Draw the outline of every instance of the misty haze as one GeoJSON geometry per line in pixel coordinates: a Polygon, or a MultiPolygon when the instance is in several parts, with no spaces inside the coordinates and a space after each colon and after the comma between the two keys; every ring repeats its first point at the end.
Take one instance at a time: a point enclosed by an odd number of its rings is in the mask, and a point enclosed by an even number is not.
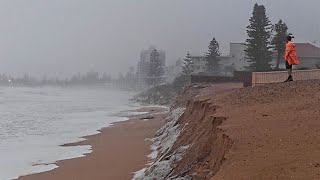
{"type": "Polygon", "coordinates": [[[254,1],[250,0],[232,1],[217,0],[211,1],[207,0],[199,2],[194,0],[132,1],[121,0],[95,1],[77,0],[61,1],[46,1],[34,0],[21,2],[15,0],[11,1],[0,1],[2,27],[0,32],[2,36],[0,44],[0,71],[12,75],[21,75],[28,73],[38,77],[46,76],[61,76],[66,77],[79,72],[97,71],[101,73],[105,72],[117,76],[119,72],[126,72],[130,66],[135,66],[140,57],[140,51],[152,45],[167,52],[167,63],[172,64],[179,58],[183,58],[187,51],[195,55],[203,55],[213,35],[220,43],[222,52],[227,55],[230,42],[238,43],[246,41],[246,29],[254,2],[258,2],[265,5],[269,16],[274,24],[281,17],[288,25],[291,32],[295,34],[297,42],[308,42],[319,41],[318,35],[320,28],[319,23],[313,19],[319,15],[317,0],[310,0],[306,2],[297,0],[284,0],[277,2],[271,1],[254,1]],[[283,9],[288,8],[295,13],[290,13],[283,9]]]}
{"type": "Polygon", "coordinates": [[[32,0],[25,1],[11,0],[1,0],[0,8],[0,180],[71,180],[126,180],[158,180],[177,179],[181,180],[250,179],[320,179],[320,159],[319,155],[320,133],[320,107],[320,23],[317,19],[320,15],[318,0],[201,0],[134,0],[54,0],[50,1],[32,0]]]}

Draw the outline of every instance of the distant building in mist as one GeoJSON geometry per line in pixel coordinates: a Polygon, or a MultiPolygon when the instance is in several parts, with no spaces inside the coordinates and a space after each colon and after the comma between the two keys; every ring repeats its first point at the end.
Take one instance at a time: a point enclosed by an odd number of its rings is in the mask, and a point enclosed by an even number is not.
{"type": "MultiPolygon", "coordinates": [[[[234,70],[236,70],[240,71],[245,70],[246,65],[248,64],[246,59],[245,58],[245,51],[244,51],[246,47],[243,43],[230,43],[230,50],[229,55],[223,56],[218,56],[219,60],[220,59],[219,63],[220,63],[222,69],[220,73],[222,74],[220,75],[232,75],[234,70]]],[[[205,73],[206,71],[206,67],[207,61],[206,56],[202,55],[203,56],[197,56],[191,55],[190,57],[193,62],[194,66],[194,70],[193,74],[205,73]]]]}
{"type": "MultiPolygon", "coordinates": [[[[150,49],[144,50],[143,49],[140,53],[140,61],[138,62],[137,69],[137,74],[138,80],[140,85],[143,86],[145,85],[145,83],[150,67],[150,60],[151,54],[156,48],[152,46],[148,48],[150,49]]],[[[166,52],[163,50],[158,50],[157,48],[157,50],[159,54],[159,58],[163,67],[165,67],[166,63],[166,52]]]]}
{"type": "MultiPolygon", "coordinates": [[[[156,49],[156,48],[152,46],[147,50],[142,50],[140,54],[140,62],[150,62],[150,56],[152,52],[156,49]]],[[[165,51],[161,50],[158,50],[157,48],[158,54],[159,52],[159,57],[162,65],[165,66],[166,55],[165,51]]]]}
{"type": "Polygon", "coordinates": [[[233,74],[233,71],[244,71],[249,64],[248,59],[246,59],[246,52],[245,54],[246,45],[243,43],[230,43],[230,48],[229,55],[220,57],[220,63],[222,67],[224,75],[225,74],[233,74]]]}
{"type": "Polygon", "coordinates": [[[196,56],[190,55],[190,58],[193,63],[194,67],[194,69],[193,73],[195,74],[200,73],[204,73],[206,70],[206,63],[207,61],[205,56],[196,56]]]}
{"type": "MultiPolygon", "coordinates": [[[[220,75],[232,75],[234,70],[241,71],[246,70],[246,66],[248,66],[248,62],[246,58],[245,57],[245,51],[246,47],[244,43],[230,43],[230,48],[229,55],[223,56],[218,56],[219,60],[220,59],[219,63],[220,63],[222,69],[220,73],[222,74],[220,75]]],[[[206,65],[207,61],[205,56],[192,56],[191,54],[191,60],[193,61],[194,65],[194,74],[203,73],[207,72],[206,71],[206,65]]]]}
{"type": "Polygon", "coordinates": [[[180,59],[178,59],[175,64],[166,66],[165,71],[166,77],[166,81],[170,83],[174,81],[174,79],[182,74],[183,61],[180,59]]]}

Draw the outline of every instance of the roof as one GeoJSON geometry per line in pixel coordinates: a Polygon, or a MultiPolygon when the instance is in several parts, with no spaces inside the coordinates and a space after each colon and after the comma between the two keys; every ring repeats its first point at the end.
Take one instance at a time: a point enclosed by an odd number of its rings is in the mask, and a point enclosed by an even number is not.
{"type": "Polygon", "coordinates": [[[298,57],[313,58],[320,58],[320,48],[316,46],[309,43],[294,43],[296,44],[296,48],[298,57]]]}
{"type": "MultiPolygon", "coordinates": [[[[300,58],[319,58],[320,60],[320,48],[316,46],[309,43],[294,43],[296,44],[297,56],[300,58]]],[[[273,56],[276,57],[277,57],[277,52],[274,52],[273,56]]]]}

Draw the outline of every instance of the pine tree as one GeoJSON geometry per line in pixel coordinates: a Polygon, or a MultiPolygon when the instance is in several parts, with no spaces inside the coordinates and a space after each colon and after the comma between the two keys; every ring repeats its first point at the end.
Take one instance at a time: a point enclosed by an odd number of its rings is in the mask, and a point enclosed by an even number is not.
{"type": "Polygon", "coordinates": [[[264,6],[256,3],[253,10],[253,15],[250,19],[250,24],[247,28],[247,33],[249,37],[246,41],[246,45],[247,47],[245,51],[246,53],[246,57],[249,61],[250,64],[248,68],[253,71],[267,71],[271,69],[272,56],[270,38],[271,40],[271,31],[272,27],[269,19],[266,15],[266,10],[264,6]]]}
{"type": "Polygon", "coordinates": [[[147,79],[147,83],[150,85],[154,86],[154,87],[159,85],[160,84],[164,81],[164,77],[163,76],[165,72],[164,73],[164,68],[161,62],[159,54],[157,50],[155,48],[150,55],[150,65],[147,79]]]}
{"type": "Polygon", "coordinates": [[[194,71],[194,64],[190,57],[190,53],[188,51],[187,54],[183,60],[183,65],[182,70],[183,76],[185,76],[186,81],[189,83],[191,80],[191,75],[194,71]]]}
{"type": "Polygon", "coordinates": [[[207,62],[206,65],[206,71],[211,74],[216,74],[216,75],[220,73],[220,66],[219,61],[221,60],[217,57],[220,56],[219,48],[219,44],[214,37],[213,39],[210,43],[208,47],[208,52],[205,54],[207,62]]]}
{"type": "Polygon", "coordinates": [[[286,38],[288,30],[288,28],[285,22],[284,22],[280,19],[278,23],[273,26],[273,30],[275,33],[275,34],[272,40],[272,44],[275,51],[277,51],[277,58],[276,65],[276,69],[279,69],[280,60],[283,56],[284,58],[285,50],[285,45],[287,40],[286,38]]]}
{"type": "Polygon", "coordinates": [[[183,67],[182,72],[183,74],[188,76],[192,74],[194,71],[194,65],[190,57],[190,53],[188,51],[187,54],[183,60],[183,67]]]}

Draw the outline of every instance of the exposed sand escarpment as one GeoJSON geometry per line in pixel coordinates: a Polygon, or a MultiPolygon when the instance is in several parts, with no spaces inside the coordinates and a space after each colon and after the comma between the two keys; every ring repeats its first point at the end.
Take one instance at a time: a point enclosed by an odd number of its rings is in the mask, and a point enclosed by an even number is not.
{"type": "Polygon", "coordinates": [[[190,87],[185,94],[179,97],[172,110],[185,107],[184,113],[177,119],[168,117],[167,122],[174,120],[174,125],[166,128],[176,128],[180,132],[174,143],[165,151],[159,154],[157,162],[146,171],[144,178],[159,177],[166,179],[320,179],[320,173],[320,81],[299,81],[288,83],[270,84],[258,87],[235,89],[229,83],[229,87],[221,88],[222,85],[214,86],[190,87]],[[166,171],[159,176],[159,169],[166,167],[166,171]]]}

